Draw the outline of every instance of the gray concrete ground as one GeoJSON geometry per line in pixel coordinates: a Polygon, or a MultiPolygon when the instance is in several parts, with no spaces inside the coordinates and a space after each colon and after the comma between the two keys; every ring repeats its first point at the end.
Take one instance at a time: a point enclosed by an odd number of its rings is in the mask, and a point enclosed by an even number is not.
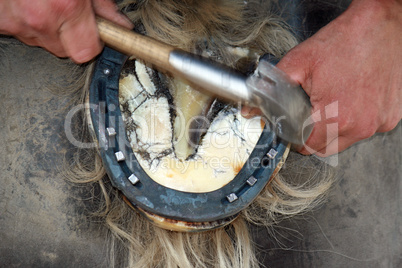
{"type": "Polygon", "coordinates": [[[267,239],[264,231],[258,230],[258,244],[265,251],[264,262],[267,267],[350,267],[358,268],[402,267],[402,164],[401,160],[402,138],[402,128],[400,123],[397,128],[386,134],[379,134],[350,148],[339,155],[339,163],[336,169],[339,180],[330,193],[328,201],[316,211],[281,223],[276,235],[283,244],[279,244],[267,239]]]}
{"type": "MultiPolygon", "coordinates": [[[[95,219],[90,217],[87,202],[89,189],[85,187],[74,187],[63,179],[60,172],[65,152],[73,148],[65,136],[63,125],[67,110],[61,109],[67,105],[68,99],[54,95],[45,89],[48,81],[63,81],[69,72],[69,67],[60,67],[59,60],[41,49],[28,47],[10,38],[0,38],[0,120],[1,124],[0,133],[0,236],[0,267],[106,267],[106,230],[95,219]]],[[[379,134],[352,147],[339,155],[337,169],[339,180],[332,190],[326,203],[315,211],[294,219],[282,222],[275,231],[281,243],[277,242],[263,230],[254,229],[261,259],[266,267],[386,267],[393,268],[402,267],[402,171],[401,166],[402,128],[400,123],[397,128],[389,133],[379,134]]]]}
{"type": "Polygon", "coordinates": [[[64,135],[64,121],[68,99],[50,94],[46,88],[49,80],[62,81],[70,68],[62,68],[58,59],[41,49],[27,47],[14,40],[2,38],[0,42],[0,101],[1,105],[0,116],[1,127],[0,134],[0,200],[0,267],[100,267],[103,262],[105,254],[105,234],[101,226],[89,219],[85,202],[87,189],[73,187],[64,180],[60,173],[65,153],[72,147],[64,135]]]}

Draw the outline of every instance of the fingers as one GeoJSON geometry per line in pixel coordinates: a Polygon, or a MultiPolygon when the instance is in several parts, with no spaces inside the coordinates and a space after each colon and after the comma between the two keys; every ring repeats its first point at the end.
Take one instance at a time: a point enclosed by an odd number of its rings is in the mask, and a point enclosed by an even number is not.
{"type": "Polygon", "coordinates": [[[261,110],[257,108],[247,106],[243,106],[241,110],[241,115],[246,118],[251,118],[258,115],[261,115],[261,110]]]}
{"type": "Polygon", "coordinates": [[[65,19],[60,28],[59,31],[60,40],[67,55],[76,63],[83,63],[90,60],[102,51],[102,45],[99,39],[94,13],[89,1],[82,5],[82,11],[76,11],[70,16],[65,19]]]}
{"type": "Polygon", "coordinates": [[[314,64],[311,62],[313,58],[311,54],[311,49],[304,49],[304,47],[309,46],[310,41],[307,40],[292,49],[280,60],[276,66],[277,67],[286,73],[295,81],[302,86],[308,95],[310,95],[310,91],[311,85],[309,79],[311,76],[311,66],[314,64]]]}
{"type": "Polygon", "coordinates": [[[377,132],[389,131],[394,128],[401,119],[402,112],[400,100],[400,52],[400,39],[395,37],[400,25],[388,15],[375,11],[373,7],[367,6],[367,8],[350,8],[336,19],[321,29],[313,36],[291,50],[277,65],[301,85],[309,96],[314,110],[319,112],[323,118],[316,121],[313,132],[300,152],[304,154],[315,154],[323,156],[334,154],[347,148],[356,142],[370,137],[377,132]],[[327,115],[329,111],[334,111],[331,117],[327,115]],[[377,49],[385,46],[386,49],[377,49]],[[339,102],[339,112],[337,107],[339,102]]]}
{"type": "Polygon", "coordinates": [[[338,102],[336,101],[320,108],[315,107],[311,116],[305,123],[310,125],[312,121],[314,124],[312,132],[307,140],[305,146],[299,151],[303,154],[314,154],[317,152],[322,152],[333,140],[339,136],[339,111],[338,102]]]}
{"type": "Polygon", "coordinates": [[[133,24],[122,14],[118,12],[117,7],[112,0],[94,0],[93,2],[87,1],[85,5],[80,10],[75,12],[72,17],[68,18],[67,19],[60,28],[60,38],[67,55],[74,61],[77,63],[83,63],[89,61],[101,52],[103,46],[100,41],[95,18],[95,13],[103,17],[128,28],[132,28],[133,24]]]}
{"type": "MultiPolygon", "coordinates": [[[[389,107],[390,115],[388,115],[388,118],[383,120],[384,123],[378,128],[377,132],[387,132],[392,130],[398,125],[402,118],[402,105],[399,104],[401,103],[397,103],[394,107],[389,107]]],[[[398,96],[397,98],[400,100],[402,100],[402,98],[398,96]]]]}
{"type": "Polygon", "coordinates": [[[6,24],[1,24],[6,26],[6,34],[14,35],[14,37],[27,44],[33,46],[39,46],[45,49],[59,57],[64,57],[68,56],[59,37],[59,28],[60,24],[58,10],[51,10],[51,5],[46,2],[29,2],[25,0],[16,0],[14,1],[7,1],[6,11],[7,13],[6,20],[6,24]]]}
{"type": "Polygon", "coordinates": [[[339,134],[339,129],[337,123],[327,124],[323,122],[318,122],[314,127],[312,133],[306,143],[299,151],[301,153],[306,155],[315,154],[319,156],[326,156],[337,153],[339,150],[339,140],[338,142],[339,134]]]}
{"type": "Polygon", "coordinates": [[[48,51],[57,56],[57,57],[64,58],[68,56],[61,43],[59,39],[58,38],[54,38],[50,37],[44,39],[46,40],[42,40],[42,38],[34,37],[33,38],[17,37],[20,41],[31,46],[38,46],[44,48],[48,51]]]}
{"type": "MultiPolygon", "coordinates": [[[[365,119],[358,116],[355,118],[361,118],[361,120],[356,121],[352,121],[349,123],[345,123],[347,116],[345,118],[345,112],[341,109],[338,116],[337,103],[333,103],[332,105],[327,105],[324,110],[319,116],[312,116],[315,123],[313,130],[305,145],[300,149],[298,151],[303,154],[307,155],[314,154],[321,157],[329,156],[335,154],[344,150],[351,146],[355,143],[359,141],[372,136],[375,132],[374,130],[370,130],[367,124],[360,125],[365,119]]],[[[368,124],[372,126],[372,123],[368,124]]]]}
{"type": "Polygon", "coordinates": [[[320,140],[320,138],[327,140],[325,143],[314,144],[314,143],[307,141],[303,148],[299,150],[300,153],[306,155],[314,154],[320,157],[325,157],[336,154],[346,149],[358,141],[359,139],[352,138],[352,139],[348,136],[343,136],[333,135],[330,137],[312,137],[312,140],[320,140]]]}
{"type": "Polygon", "coordinates": [[[75,63],[83,63],[89,61],[101,52],[103,45],[100,40],[95,19],[95,13],[101,16],[125,27],[132,28],[133,24],[123,15],[117,11],[117,7],[112,0],[37,0],[14,0],[12,1],[0,1],[0,10],[3,15],[0,18],[0,33],[5,34],[12,35],[26,44],[36,46],[40,46],[44,48],[59,57],[70,57],[75,63]]]}
{"type": "Polygon", "coordinates": [[[115,3],[111,0],[93,0],[93,7],[96,14],[103,18],[107,19],[120,25],[127,28],[132,29],[134,26],[132,22],[123,14],[118,11],[118,8],[115,3]]]}
{"type": "Polygon", "coordinates": [[[340,136],[335,138],[325,147],[325,148],[315,153],[315,155],[322,157],[325,157],[336,154],[343,151],[351,146],[357,142],[361,140],[359,139],[352,138],[348,136],[340,136]]]}

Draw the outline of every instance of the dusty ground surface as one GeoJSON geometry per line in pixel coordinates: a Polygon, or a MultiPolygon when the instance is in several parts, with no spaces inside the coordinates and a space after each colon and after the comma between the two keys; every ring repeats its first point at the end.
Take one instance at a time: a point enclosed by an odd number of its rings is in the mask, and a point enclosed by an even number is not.
{"type": "MultiPolygon", "coordinates": [[[[91,217],[88,206],[89,187],[76,187],[65,181],[60,173],[65,153],[73,148],[65,136],[64,121],[68,110],[61,109],[68,104],[68,98],[58,96],[45,89],[51,81],[64,82],[72,67],[58,64],[60,60],[40,49],[27,47],[12,39],[0,38],[0,123],[0,147],[3,151],[0,155],[0,267],[106,267],[106,231],[96,219],[91,217]]],[[[259,258],[269,267],[402,267],[402,172],[401,168],[402,130],[401,124],[394,130],[385,134],[379,134],[350,148],[338,156],[336,167],[339,179],[330,194],[327,202],[314,212],[281,223],[275,232],[282,244],[277,243],[265,230],[253,229],[260,252],[259,258]]],[[[333,16],[321,13],[327,17],[333,16]]]]}
{"type": "Polygon", "coordinates": [[[363,141],[340,154],[338,158],[339,162],[336,168],[339,180],[330,193],[328,201],[316,211],[281,223],[275,234],[282,244],[275,243],[264,231],[255,230],[259,247],[264,251],[264,262],[267,267],[335,267],[373,268],[382,267],[402,267],[402,170],[401,165],[402,129],[400,125],[390,133],[377,135],[369,140],[363,141]]]}
{"type": "Polygon", "coordinates": [[[0,120],[2,127],[0,131],[0,147],[3,151],[0,155],[0,267],[99,267],[103,263],[105,248],[105,235],[100,225],[90,220],[85,199],[89,190],[81,187],[77,188],[66,182],[61,173],[65,153],[72,148],[64,133],[64,118],[68,110],[63,110],[69,100],[55,95],[46,90],[50,80],[62,81],[69,70],[67,66],[62,68],[59,60],[41,49],[27,47],[13,40],[0,39],[0,101],[1,105],[0,120]]]}

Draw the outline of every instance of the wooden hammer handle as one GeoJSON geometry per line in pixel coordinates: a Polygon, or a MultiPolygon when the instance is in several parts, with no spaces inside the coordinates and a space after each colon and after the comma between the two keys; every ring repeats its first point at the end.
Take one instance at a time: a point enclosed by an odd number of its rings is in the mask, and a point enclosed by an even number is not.
{"type": "Polygon", "coordinates": [[[102,18],[97,17],[97,25],[101,40],[107,45],[123,53],[143,60],[165,70],[170,71],[169,56],[174,49],[173,47],[149,37],[139,34],[115,24],[102,18]]]}

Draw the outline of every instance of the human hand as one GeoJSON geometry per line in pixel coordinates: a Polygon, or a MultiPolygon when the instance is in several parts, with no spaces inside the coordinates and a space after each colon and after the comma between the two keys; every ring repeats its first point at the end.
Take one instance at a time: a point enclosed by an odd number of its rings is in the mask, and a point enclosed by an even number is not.
{"type": "Polygon", "coordinates": [[[77,63],[83,63],[89,61],[102,51],[102,44],[99,37],[95,19],[95,14],[128,28],[134,27],[129,20],[122,14],[117,11],[117,7],[112,0],[11,0],[0,0],[0,34],[12,35],[21,41],[29,45],[42,47],[59,57],[69,57],[77,63]]]}
{"type": "MultiPolygon", "coordinates": [[[[313,107],[313,114],[312,118],[315,122],[313,132],[300,152],[304,154],[315,154],[321,156],[327,156],[343,150],[356,142],[369,137],[378,132],[384,132],[393,129],[401,119],[402,113],[402,3],[393,1],[355,0],[343,14],[323,28],[313,36],[290,51],[277,65],[299,83],[309,96],[313,107]]],[[[245,107],[241,113],[252,115],[259,111],[245,107]]]]}

